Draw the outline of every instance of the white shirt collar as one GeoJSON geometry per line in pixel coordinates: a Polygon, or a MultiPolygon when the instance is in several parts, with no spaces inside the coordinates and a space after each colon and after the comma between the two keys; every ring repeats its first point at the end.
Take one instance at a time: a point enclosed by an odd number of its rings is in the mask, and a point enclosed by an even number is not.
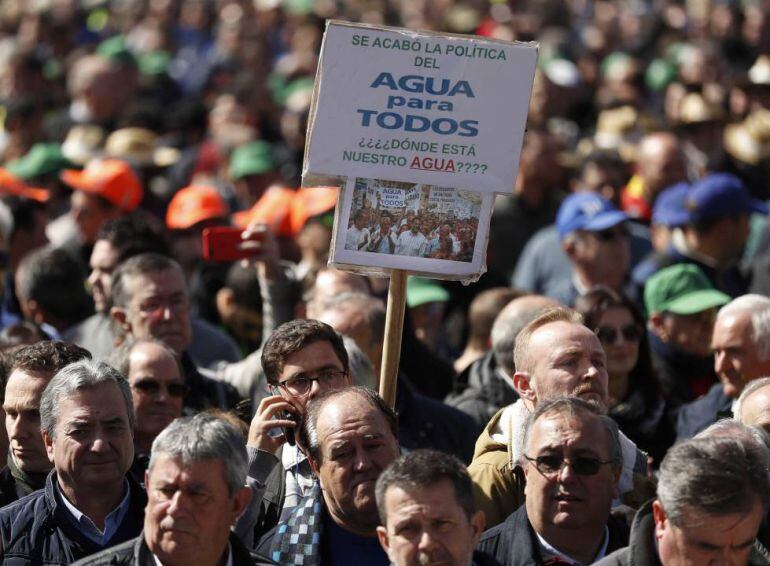
{"type": "MultiPolygon", "coordinates": [[[[539,533],[535,532],[541,548],[548,553],[573,566],[583,566],[580,562],[563,553],[548,543],[539,533]]],[[[605,526],[605,534],[603,543],[592,562],[596,562],[605,556],[607,551],[609,539],[609,532],[607,526],[605,526]]]]}

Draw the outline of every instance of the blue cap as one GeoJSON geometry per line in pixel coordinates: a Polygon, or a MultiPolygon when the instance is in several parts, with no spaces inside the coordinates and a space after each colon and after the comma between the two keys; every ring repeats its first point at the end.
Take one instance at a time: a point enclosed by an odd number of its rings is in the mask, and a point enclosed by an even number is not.
{"type": "Polygon", "coordinates": [[[768,207],[764,202],[752,198],[742,181],[734,175],[725,173],[713,173],[707,175],[692,185],[691,189],[685,199],[685,205],[690,215],[690,222],[695,223],[705,220],[735,216],[741,214],[754,212],[766,215],[768,214],[768,207]]]}
{"type": "Polygon", "coordinates": [[[610,201],[594,193],[581,192],[570,195],[564,200],[559,209],[556,220],[556,226],[560,239],[564,239],[569,234],[577,230],[590,231],[603,231],[629,219],[626,214],[616,209],[610,201]]]}
{"type": "Polygon", "coordinates": [[[687,197],[690,187],[687,183],[682,182],[671,186],[662,191],[656,198],[652,213],[652,223],[672,228],[682,226],[688,223],[689,219],[689,212],[685,206],[685,201],[687,197]]]}

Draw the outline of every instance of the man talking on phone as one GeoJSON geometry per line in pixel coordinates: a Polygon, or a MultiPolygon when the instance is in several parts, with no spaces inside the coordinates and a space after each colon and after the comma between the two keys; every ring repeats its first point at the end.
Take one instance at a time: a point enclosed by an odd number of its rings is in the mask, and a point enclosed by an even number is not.
{"type": "Polygon", "coordinates": [[[262,399],[251,422],[247,443],[249,462],[249,480],[254,492],[254,502],[237,523],[236,531],[247,546],[253,546],[261,536],[277,524],[283,507],[293,507],[308,493],[315,480],[309,463],[294,441],[296,423],[304,413],[307,402],[321,393],[350,385],[349,362],[342,338],[331,326],[316,320],[300,319],[288,322],[278,327],[264,344],[261,361],[272,395],[262,399]]]}

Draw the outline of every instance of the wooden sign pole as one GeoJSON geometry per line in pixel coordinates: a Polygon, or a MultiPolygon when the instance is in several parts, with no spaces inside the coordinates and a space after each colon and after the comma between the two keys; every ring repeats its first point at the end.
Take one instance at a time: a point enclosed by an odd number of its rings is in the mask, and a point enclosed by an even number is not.
{"type": "Polygon", "coordinates": [[[391,273],[387,304],[383,352],[379,389],[380,395],[391,408],[395,407],[397,379],[406,301],[406,291],[407,271],[393,269],[391,273]]]}

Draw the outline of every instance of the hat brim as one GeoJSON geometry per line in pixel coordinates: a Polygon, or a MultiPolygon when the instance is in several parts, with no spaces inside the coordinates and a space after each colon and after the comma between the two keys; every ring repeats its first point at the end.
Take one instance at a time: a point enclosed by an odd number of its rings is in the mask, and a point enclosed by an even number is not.
{"type": "Polygon", "coordinates": [[[603,213],[598,214],[583,226],[580,230],[587,231],[602,231],[613,227],[629,219],[628,216],[623,211],[608,211],[603,213]]]}
{"type": "Polygon", "coordinates": [[[72,188],[95,194],[99,194],[99,188],[93,183],[88,181],[87,175],[84,171],[72,169],[66,169],[60,173],[60,178],[64,183],[72,188]]]}
{"type": "Polygon", "coordinates": [[[688,315],[695,314],[714,307],[720,307],[730,302],[730,297],[722,292],[712,289],[703,289],[705,290],[694,291],[671,301],[665,310],[671,313],[681,315],[688,315]]]}
{"type": "Polygon", "coordinates": [[[444,289],[440,287],[427,286],[416,289],[407,290],[406,297],[407,306],[411,308],[435,302],[447,302],[449,299],[449,293],[444,289]]]}

